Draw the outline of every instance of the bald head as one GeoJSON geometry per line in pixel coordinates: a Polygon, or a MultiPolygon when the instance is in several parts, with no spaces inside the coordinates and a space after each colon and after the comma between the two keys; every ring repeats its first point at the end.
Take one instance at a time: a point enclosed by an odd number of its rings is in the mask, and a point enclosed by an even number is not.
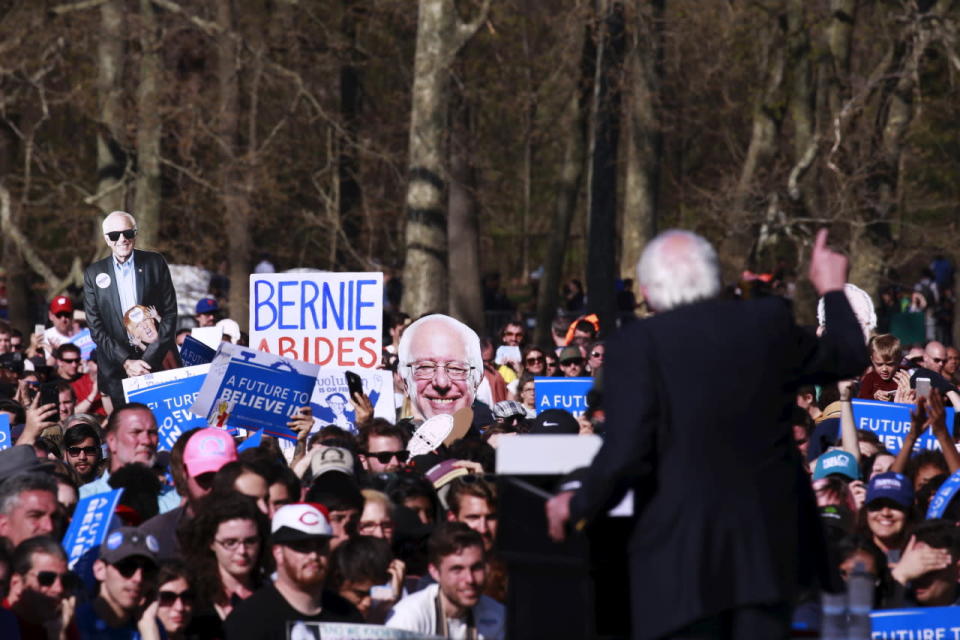
{"type": "Polygon", "coordinates": [[[924,350],[924,357],[923,361],[924,367],[929,369],[939,374],[941,373],[946,359],[946,349],[944,345],[937,341],[931,341],[926,346],[924,350]]]}
{"type": "Polygon", "coordinates": [[[135,246],[137,226],[135,218],[131,214],[121,211],[114,211],[105,218],[102,224],[102,228],[105,241],[111,249],[114,259],[119,263],[125,263],[133,253],[135,246]]]}

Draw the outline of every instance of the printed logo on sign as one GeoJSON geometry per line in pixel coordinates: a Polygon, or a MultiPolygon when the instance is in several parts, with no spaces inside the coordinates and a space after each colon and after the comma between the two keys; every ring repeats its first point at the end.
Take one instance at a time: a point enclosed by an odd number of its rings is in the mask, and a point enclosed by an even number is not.
{"type": "Polygon", "coordinates": [[[111,277],[105,273],[101,273],[96,276],[95,282],[99,288],[104,289],[110,286],[111,282],[111,277]]]}

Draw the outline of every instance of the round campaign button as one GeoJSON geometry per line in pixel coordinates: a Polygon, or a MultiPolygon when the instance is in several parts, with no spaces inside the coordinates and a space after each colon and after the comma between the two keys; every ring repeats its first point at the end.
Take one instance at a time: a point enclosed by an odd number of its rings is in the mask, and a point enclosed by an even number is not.
{"type": "Polygon", "coordinates": [[[111,278],[109,274],[101,273],[97,275],[95,282],[99,288],[104,289],[110,286],[111,282],[111,278]]]}

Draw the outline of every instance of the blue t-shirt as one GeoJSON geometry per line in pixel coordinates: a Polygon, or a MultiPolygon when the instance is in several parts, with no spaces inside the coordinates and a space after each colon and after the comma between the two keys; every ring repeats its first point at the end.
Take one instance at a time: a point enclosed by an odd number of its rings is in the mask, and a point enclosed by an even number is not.
{"type": "MultiPolygon", "coordinates": [[[[106,622],[97,616],[92,601],[78,605],[75,614],[75,621],[82,640],[141,640],[142,636],[136,627],[136,623],[132,621],[123,627],[115,628],[109,627],[106,622]]],[[[159,632],[162,639],[168,638],[161,623],[157,622],[159,632]]]]}

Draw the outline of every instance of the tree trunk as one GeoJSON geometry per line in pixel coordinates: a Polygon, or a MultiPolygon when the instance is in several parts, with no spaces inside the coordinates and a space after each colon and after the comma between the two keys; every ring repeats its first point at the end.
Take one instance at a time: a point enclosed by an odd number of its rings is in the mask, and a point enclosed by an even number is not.
{"type": "MultiPolygon", "coordinates": [[[[345,60],[340,67],[340,109],[343,133],[338,142],[339,151],[338,164],[339,196],[338,201],[340,224],[346,239],[355,245],[362,229],[361,218],[361,190],[356,176],[357,166],[355,149],[357,137],[357,121],[361,105],[361,81],[359,69],[359,53],[357,49],[357,17],[362,11],[355,0],[343,0],[342,7],[341,34],[345,41],[345,60]]],[[[337,265],[345,269],[353,269],[359,267],[349,253],[341,248],[337,253],[337,265]]]]}
{"type": "Polygon", "coordinates": [[[563,266],[570,230],[577,208],[586,158],[588,112],[596,59],[596,54],[592,36],[592,29],[589,25],[583,31],[583,44],[580,50],[579,79],[567,103],[563,131],[567,132],[559,175],[554,191],[556,195],[554,220],[550,232],[542,277],[538,287],[537,316],[534,343],[543,346],[551,344],[551,324],[559,306],[560,299],[559,292],[563,266]]]}
{"type": "Polygon", "coordinates": [[[451,126],[449,208],[448,240],[449,244],[449,272],[451,276],[449,286],[450,314],[476,330],[480,335],[484,335],[483,299],[480,274],[479,241],[480,234],[478,209],[476,201],[476,174],[471,162],[472,152],[472,131],[469,105],[464,104],[465,97],[461,94],[456,96],[453,121],[451,126]]]}
{"type": "MultiPolygon", "coordinates": [[[[13,236],[4,230],[2,244],[3,258],[2,263],[6,278],[5,286],[9,321],[14,327],[26,329],[32,321],[27,294],[29,290],[26,265],[13,236]]],[[[14,172],[19,154],[20,139],[6,123],[0,123],[0,186],[7,183],[6,177],[14,172]]],[[[11,211],[12,222],[17,223],[16,213],[11,211]]]]}
{"type": "Polygon", "coordinates": [[[234,30],[234,17],[232,0],[217,0],[217,22],[222,30],[216,37],[218,55],[217,70],[219,94],[218,117],[218,130],[224,151],[224,156],[220,174],[220,185],[224,210],[224,221],[228,245],[230,289],[229,294],[229,314],[245,331],[248,324],[248,302],[250,263],[250,235],[249,226],[251,208],[238,140],[239,122],[239,63],[236,43],[228,34],[234,30]]]}
{"type": "Polygon", "coordinates": [[[610,335],[616,327],[616,240],[618,151],[624,43],[624,16],[622,3],[599,0],[603,10],[604,21],[598,55],[593,111],[592,146],[588,212],[589,217],[587,281],[588,309],[600,318],[601,334],[610,335]]]}
{"type": "Polygon", "coordinates": [[[627,56],[627,83],[625,124],[627,144],[624,177],[624,202],[621,232],[622,238],[620,265],[621,279],[636,278],[636,268],[644,247],[656,235],[659,197],[659,182],[662,147],[662,136],[658,111],[663,68],[663,19],[666,0],[654,0],[646,12],[639,5],[634,21],[635,31],[630,39],[630,46],[627,56]]]}
{"type": "MultiPolygon", "coordinates": [[[[123,146],[124,117],[123,102],[123,69],[125,61],[125,8],[122,0],[108,0],[100,5],[101,21],[101,32],[97,46],[98,68],[97,86],[99,98],[99,113],[100,119],[97,140],[98,183],[96,203],[103,213],[124,209],[126,200],[126,189],[124,179],[128,164],[128,158],[123,146]]],[[[101,236],[97,225],[97,237],[101,236]]]]}
{"type": "Polygon", "coordinates": [[[137,165],[136,192],[134,209],[139,229],[138,244],[144,248],[156,248],[158,243],[161,203],[161,147],[162,125],[159,110],[160,98],[158,88],[161,82],[162,67],[159,52],[159,40],[155,11],[151,0],[140,0],[141,42],[140,78],[137,96],[138,121],[137,136],[137,165]]]}
{"type": "Polygon", "coordinates": [[[459,50],[475,33],[486,17],[490,4],[486,0],[477,19],[468,24],[459,21],[454,0],[420,0],[413,82],[409,151],[409,174],[405,205],[407,213],[403,308],[413,318],[429,312],[448,312],[448,259],[447,222],[445,197],[448,180],[445,135],[448,119],[450,69],[459,50]]]}

